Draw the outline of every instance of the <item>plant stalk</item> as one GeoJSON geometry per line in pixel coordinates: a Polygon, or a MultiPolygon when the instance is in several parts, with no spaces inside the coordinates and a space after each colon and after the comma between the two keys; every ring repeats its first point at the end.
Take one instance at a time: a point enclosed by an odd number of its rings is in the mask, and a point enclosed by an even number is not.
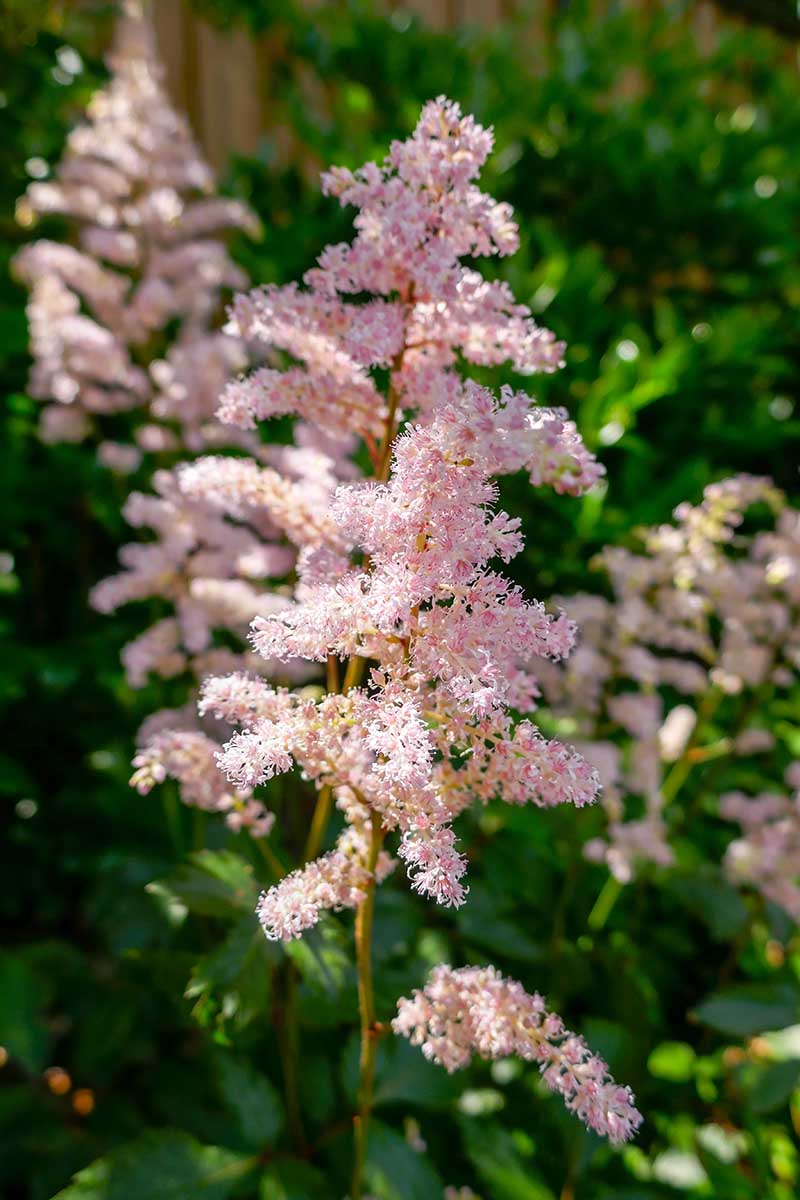
{"type": "Polygon", "coordinates": [[[303,860],[307,862],[317,857],[321,849],[324,836],[333,806],[333,794],[331,786],[325,786],[319,791],[304,851],[303,860]]]}
{"type": "Polygon", "coordinates": [[[293,962],[287,959],[283,965],[282,978],[282,995],[279,1001],[279,1008],[275,1015],[284,1086],[287,1120],[291,1137],[296,1149],[303,1152],[308,1145],[302,1118],[299,1091],[298,1062],[298,1044],[299,1040],[296,997],[297,985],[297,971],[293,962]]]}
{"type": "Polygon", "coordinates": [[[379,815],[372,813],[370,848],[366,866],[371,875],[366,894],[357,911],[355,931],[359,1005],[361,1030],[360,1067],[358,1098],[358,1109],[353,1121],[354,1131],[354,1160],[350,1200],[361,1200],[372,1102],[377,1044],[380,1032],[377,1026],[372,979],[371,944],[375,891],[375,870],[384,835],[379,815]]]}

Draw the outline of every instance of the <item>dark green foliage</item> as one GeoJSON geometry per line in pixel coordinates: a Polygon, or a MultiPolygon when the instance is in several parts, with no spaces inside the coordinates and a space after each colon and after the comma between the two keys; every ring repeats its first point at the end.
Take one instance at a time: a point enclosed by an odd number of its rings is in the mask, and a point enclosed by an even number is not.
{"type": "MultiPolygon", "coordinates": [[[[12,218],[31,158],[52,161],[99,77],[104,6],[81,9],[15,0],[1,14],[0,379],[4,396],[0,509],[2,551],[0,697],[5,732],[0,783],[10,818],[3,853],[5,951],[0,962],[0,1041],[10,1056],[0,1075],[0,1193],[11,1200],[183,1200],[188,1197],[311,1200],[345,1195],[356,1057],[351,917],[331,917],[287,955],[264,941],[249,913],[266,872],[251,843],[178,809],[168,788],[142,799],[126,787],[134,733],[145,714],[181,696],[156,685],[134,695],[121,678],[119,647],[146,623],[135,607],[109,620],[89,612],[87,589],[111,570],[123,530],[120,488],[83,448],[40,446],[34,435],[37,405],[27,397],[24,297],[5,269],[23,235],[12,218]],[[280,1040],[290,987],[297,986],[303,1137],[293,1136],[282,1093],[280,1040]],[[65,44],[81,52],[85,69],[70,82],[56,55],[65,44]],[[41,1072],[57,1064],[70,1074],[72,1091],[53,1095],[41,1072]],[[74,1108],[75,1088],[92,1088],[96,1107],[85,1116],[74,1108]]],[[[522,252],[500,268],[515,290],[570,345],[566,371],[533,384],[542,400],[566,405],[608,466],[608,492],[579,501],[534,495],[521,481],[507,484],[507,503],[526,518],[522,581],[538,596],[593,585],[590,556],[733,470],[769,473],[797,500],[798,376],[800,110],[787,45],[756,29],[728,32],[710,57],[702,58],[672,2],[647,19],[626,11],[602,20],[565,5],[543,44],[530,45],[524,20],[486,32],[431,33],[399,8],[388,18],[356,3],[305,8],[242,0],[208,0],[198,9],[261,30],[280,26],[286,53],[271,87],[309,162],[358,164],[410,129],[421,102],[444,90],[497,129],[486,189],[515,204],[523,233],[522,252]],[[325,112],[309,107],[296,64],[325,80],[325,112]]],[[[470,1185],[486,1200],[666,1200],[670,1197],[791,1200],[800,1177],[789,1102],[797,1095],[800,952],[784,921],[728,888],[719,875],[719,828],[696,821],[683,874],[643,880],[622,894],[603,929],[590,935],[586,921],[606,876],[579,856],[600,815],[488,808],[459,827],[471,859],[469,904],[457,915],[416,901],[399,878],[380,891],[375,920],[376,995],[381,1020],[437,961],[493,962],[548,998],[634,1088],[647,1122],[635,1147],[618,1154],[591,1136],[543,1091],[532,1067],[507,1062],[446,1077],[403,1042],[381,1044],[367,1182],[379,1200],[438,1200],[444,1184],[470,1185]]],[[[301,170],[274,164],[268,138],[261,158],[233,162],[226,183],[258,208],[267,229],[262,245],[237,248],[256,282],[299,276],[325,243],[348,235],[348,215],[321,197],[301,170]]],[[[285,820],[287,858],[298,853],[303,830],[285,820]]],[[[274,806],[288,813],[299,802],[285,793],[274,806]]]]}

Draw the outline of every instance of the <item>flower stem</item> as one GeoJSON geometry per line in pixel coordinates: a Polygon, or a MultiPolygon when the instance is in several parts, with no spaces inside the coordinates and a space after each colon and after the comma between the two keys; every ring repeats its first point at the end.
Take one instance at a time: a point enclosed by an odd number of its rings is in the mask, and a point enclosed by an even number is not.
{"type": "Polygon", "coordinates": [[[349,660],[343,683],[342,690],[343,694],[347,694],[350,689],[360,686],[367,663],[367,659],[362,656],[355,655],[349,660]]]}
{"type": "Polygon", "coordinates": [[[253,840],[274,878],[279,881],[287,874],[287,870],[277,855],[272,849],[265,838],[257,838],[253,840]]]}
{"type": "Polygon", "coordinates": [[[375,886],[374,874],[384,834],[379,816],[373,812],[369,853],[366,866],[372,876],[366,890],[366,896],[358,908],[355,928],[359,1005],[361,1029],[360,1072],[357,1113],[354,1117],[354,1160],[350,1200],[361,1200],[372,1100],[377,1043],[380,1032],[377,1026],[372,980],[371,939],[374,908],[375,886]]]}
{"type": "Polygon", "coordinates": [[[603,928],[615,904],[623,889],[623,884],[614,876],[609,874],[587,919],[587,925],[596,932],[603,928]]]}
{"type": "Polygon", "coordinates": [[[337,693],[340,687],[339,680],[339,666],[338,659],[334,654],[329,654],[327,659],[326,670],[326,681],[327,691],[331,693],[337,693]]]}
{"type": "Polygon", "coordinates": [[[284,1091],[288,1126],[295,1148],[303,1152],[308,1145],[302,1120],[299,1092],[298,1065],[298,1029],[296,996],[297,986],[297,970],[292,960],[286,960],[279,975],[279,986],[282,982],[282,992],[275,1018],[284,1084],[284,1091]]]}
{"type": "Polygon", "coordinates": [[[319,791],[305,848],[303,858],[305,862],[317,857],[321,848],[325,832],[332,809],[333,799],[333,794],[331,786],[325,786],[319,791]]]}

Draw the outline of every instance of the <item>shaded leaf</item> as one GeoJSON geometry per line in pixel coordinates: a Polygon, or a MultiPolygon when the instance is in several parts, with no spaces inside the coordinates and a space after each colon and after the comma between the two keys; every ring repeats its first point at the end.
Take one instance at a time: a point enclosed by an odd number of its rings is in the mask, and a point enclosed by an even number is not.
{"type": "Polygon", "coordinates": [[[159,882],[159,887],[177,898],[192,912],[205,916],[230,917],[254,910],[259,890],[254,878],[252,866],[238,854],[224,850],[202,850],[191,855],[187,863],[182,865],[169,877],[159,882]]]}
{"type": "Polygon", "coordinates": [[[746,1036],[783,1028],[796,1022],[798,1014],[798,994],[795,988],[788,984],[742,986],[714,994],[698,1005],[693,1013],[698,1020],[722,1033],[737,1036],[746,1036]]]}
{"type": "Polygon", "coordinates": [[[414,1150],[402,1136],[393,1129],[381,1122],[373,1120],[370,1125],[370,1133],[365,1172],[368,1188],[377,1200],[431,1200],[443,1193],[443,1183],[433,1165],[423,1156],[414,1150]]]}
{"type": "Polygon", "coordinates": [[[204,1200],[224,1200],[256,1163],[255,1159],[215,1146],[205,1146],[183,1132],[153,1132],[122,1146],[78,1172],[71,1185],[57,1195],[53,1200],[157,1200],[186,1200],[200,1196],[204,1200]]]}
{"type": "Polygon", "coordinates": [[[283,1122],[282,1106],[279,1094],[268,1078],[262,1074],[246,1060],[236,1058],[231,1054],[219,1052],[216,1065],[220,1091],[226,1105],[235,1116],[245,1145],[254,1149],[263,1150],[275,1143],[283,1122]]]}

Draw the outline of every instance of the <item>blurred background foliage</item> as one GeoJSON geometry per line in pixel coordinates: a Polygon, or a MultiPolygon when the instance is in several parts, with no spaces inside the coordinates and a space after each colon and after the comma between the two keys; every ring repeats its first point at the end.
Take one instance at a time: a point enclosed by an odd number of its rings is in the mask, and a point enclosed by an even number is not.
{"type": "MultiPolygon", "coordinates": [[[[283,999],[272,985],[277,952],[265,944],[250,917],[259,874],[250,846],[176,808],[175,796],[138,798],[126,787],[134,731],[144,715],[174,698],[161,684],[133,694],[122,679],[118,649],[145,623],[134,609],[108,620],[87,610],[87,589],[113,568],[124,488],[78,446],[42,447],[35,438],[36,404],[24,393],[28,364],[23,292],[8,277],[8,259],[27,234],[14,223],[15,198],[59,156],[66,132],[101,79],[110,5],[7,0],[0,15],[0,379],[4,393],[0,517],[2,759],[0,781],[8,812],[1,905],[7,941],[0,962],[0,1193],[9,1200],[48,1200],[94,1159],[64,1200],[206,1197],[323,1198],[347,1153],[357,1047],[338,1035],[351,1023],[355,985],[342,923],[332,919],[291,952],[301,973],[304,1108],[319,1151],[314,1160],[264,1152],[284,1127],[273,1021],[283,999]]],[[[491,28],[431,29],[409,11],[353,2],[307,7],[285,0],[207,0],[194,6],[212,21],[271,39],[270,111],[291,142],[267,129],[255,156],[236,156],[224,170],[224,188],[251,201],[266,224],[262,243],[235,247],[255,282],[296,278],[326,242],[348,236],[349,216],[317,193],[316,168],[382,156],[391,137],[407,134],[423,101],[444,91],[497,130],[485,188],[515,206],[523,233],[520,253],[499,268],[519,297],[569,344],[566,370],[533,386],[542,401],[566,405],[608,468],[608,488],[579,501],[539,496],[511,481],[506,500],[525,517],[528,544],[518,569],[534,595],[598,586],[588,570],[592,556],[734,470],[770,474],[797,501],[800,122],[794,44],[770,28],[720,23],[712,47],[698,44],[684,3],[557,6],[533,41],[524,11],[491,28]]],[[[415,902],[400,882],[381,889],[377,920],[378,1001],[383,1014],[443,956],[492,961],[544,993],[634,1087],[647,1122],[635,1147],[615,1155],[539,1094],[534,1071],[506,1062],[448,1079],[403,1043],[382,1047],[371,1186],[379,1200],[423,1200],[441,1195],[442,1181],[414,1147],[423,1138],[454,1184],[469,1183],[487,1200],[648,1200],[678,1196],[787,1200],[798,1193],[800,947],[774,912],[755,921],[738,895],[697,870],[691,888],[657,880],[630,887],[599,934],[585,926],[605,872],[581,861],[575,820],[591,831],[594,815],[489,810],[464,829],[472,861],[470,903],[455,916],[415,902]]]]}

